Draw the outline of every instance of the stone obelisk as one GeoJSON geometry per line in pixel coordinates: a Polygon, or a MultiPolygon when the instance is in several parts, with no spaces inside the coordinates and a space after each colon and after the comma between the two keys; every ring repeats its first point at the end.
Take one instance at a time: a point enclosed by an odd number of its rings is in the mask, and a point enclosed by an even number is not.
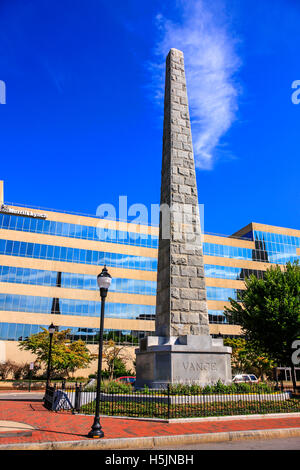
{"type": "Polygon", "coordinates": [[[166,64],[162,169],[161,176],[161,205],[159,235],[155,336],[145,338],[141,340],[140,347],[136,352],[137,378],[136,386],[162,387],[169,383],[196,383],[202,385],[216,382],[220,379],[227,384],[231,379],[230,354],[232,348],[224,347],[222,339],[213,340],[209,334],[209,329],[204,268],[197,188],[185,76],[183,52],[172,48],[167,56],[166,64]]]}

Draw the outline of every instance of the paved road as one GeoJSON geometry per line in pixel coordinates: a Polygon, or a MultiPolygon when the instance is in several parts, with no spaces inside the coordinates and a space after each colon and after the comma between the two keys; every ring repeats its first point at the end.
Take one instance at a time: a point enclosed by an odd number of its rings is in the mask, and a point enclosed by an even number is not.
{"type": "Polygon", "coordinates": [[[226,442],[210,443],[197,444],[174,447],[165,447],[155,448],[155,450],[223,450],[300,450],[300,437],[290,437],[292,438],[287,438],[259,440],[258,439],[252,440],[230,441],[226,442]]]}
{"type": "Polygon", "coordinates": [[[0,395],[0,400],[17,400],[42,401],[44,394],[44,392],[1,392],[0,395]]]}

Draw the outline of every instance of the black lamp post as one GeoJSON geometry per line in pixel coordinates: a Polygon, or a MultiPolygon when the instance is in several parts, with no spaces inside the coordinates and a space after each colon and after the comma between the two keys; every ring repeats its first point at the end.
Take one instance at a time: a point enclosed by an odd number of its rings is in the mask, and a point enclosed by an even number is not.
{"type": "Polygon", "coordinates": [[[48,329],[50,338],[49,349],[48,360],[47,375],[46,388],[49,386],[50,378],[51,363],[52,345],[53,335],[55,331],[55,327],[52,322],[48,329]]]}
{"type": "Polygon", "coordinates": [[[100,290],[101,304],[100,328],[99,339],[98,367],[97,374],[96,402],[96,406],[94,422],[92,426],[91,430],[88,435],[89,438],[100,438],[105,437],[101,427],[100,422],[100,397],[101,377],[102,361],[103,341],[104,319],[105,301],[107,294],[109,288],[111,283],[111,277],[107,270],[105,264],[102,271],[97,277],[97,282],[100,290]]]}

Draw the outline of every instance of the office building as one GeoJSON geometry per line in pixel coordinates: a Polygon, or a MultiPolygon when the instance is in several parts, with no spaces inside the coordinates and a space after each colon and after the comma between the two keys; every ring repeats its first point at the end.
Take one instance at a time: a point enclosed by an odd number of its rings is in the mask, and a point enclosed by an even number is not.
{"type": "MultiPolygon", "coordinates": [[[[158,239],[158,227],[144,226],[118,221],[110,221],[92,216],[27,207],[4,202],[2,182],[0,197],[0,361],[10,360],[20,363],[30,361],[29,353],[19,350],[18,341],[40,331],[53,323],[60,329],[70,329],[69,338],[73,340],[81,338],[96,352],[99,327],[100,301],[96,278],[105,263],[113,279],[107,298],[105,314],[105,338],[110,338],[131,348],[132,354],[140,338],[154,333],[156,294],[156,282],[158,239]]],[[[210,334],[235,337],[241,335],[240,326],[227,323],[223,312],[224,306],[228,304],[229,297],[236,298],[238,291],[244,288],[244,279],[252,273],[261,278],[266,268],[276,264],[284,266],[286,262],[300,259],[300,230],[251,223],[230,236],[219,236],[205,233],[203,246],[208,306],[210,334]]]]}

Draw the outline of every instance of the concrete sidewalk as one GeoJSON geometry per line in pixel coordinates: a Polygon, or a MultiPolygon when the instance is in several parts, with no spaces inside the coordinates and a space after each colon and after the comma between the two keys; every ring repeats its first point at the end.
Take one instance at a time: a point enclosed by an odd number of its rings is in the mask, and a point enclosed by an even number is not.
{"type": "Polygon", "coordinates": [[[41,402],[29,401],[8,401],[0,400],[0,450],[32,450],[113,449],[131,449],[154,448],[160,446],[206,442],[217,442],[229,440],[300,436],[300,413],[257,416],[205,418],[177,420],[168,422],[155,420],[108,417],[101,418],[101,424],[105,435],[104,439],[88,439],[87,435],[93,423],[93,416],[79,415],[73,415],[68,412],[61,412],[57,413],[46,410],[41,402]]]}

